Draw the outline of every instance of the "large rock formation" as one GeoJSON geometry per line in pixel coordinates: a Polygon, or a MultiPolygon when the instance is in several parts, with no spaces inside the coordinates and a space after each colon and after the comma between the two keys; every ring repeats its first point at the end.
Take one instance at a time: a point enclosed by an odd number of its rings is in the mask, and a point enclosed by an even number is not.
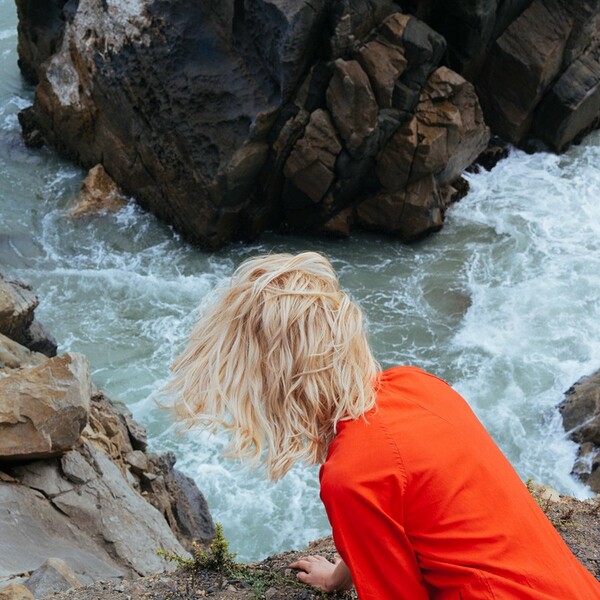
{"type": "Polygon", "coordinates": [[[578,381],[566,392],[564,401],[559,405],[564,427],[569,437],[580,445],[578,457],[572,472],[599,494],[600,492],[600,370],[593,374],[578,381]]]}
{"type": "MultiPolygon", "coordinates": [[[[0,588],[11,582],[16,592],[22,582],[34,590],[71,587],[74,581],[89,583],[96,580],[146,575],[174,566],[155,551],[162,548],[185,556],[193,541],[206,542],[214,536],[214,527],[204,498],[191,479],[174,469],[175,458],[172,453],[147,453],[145,432],[124,407],[91,388],[88,362],[79,354],[64,354],[51,358],[27,349],[0,333],[0,557],[0,588]],[[34,572],[30,582],[22,574],[34,572]]],[[[23,297],[33,296],[29,287],[12,281],[13,290],[25,290],[15,298],[17,306],[22,306],[23,297]]],[[[4,312],[14,315],[16,310],[4,312]]]]}
{"type": "Polygon", "coordinates": [[[21,64],[24,74],[38,81],[34,109],[36,124],[48,142],[86,167],[100,163],[123,190],[196,242],[215,248],[234,238],[252,236],[269,226],[347,234],[354,223],[394,233],[409,241],[440,227],[449,194],[449,174],[457,178],[486,145],[488,134],[471,87],[463,80],[438,85],[428,79],[439,65],[445,50],[444,39],[424,23],[403,13],[393,0],[233,0],[173,5],[165,0],[126,2],[87,0],[66,4],[61,14],[56,3],[49,5],[48,32],[40,33],[40,6],[19,0],[21,64]],[[396,169],[410,170],[410,165],[392,162],[396,155],[385,148],[400,129],[411,134],[403,159],[429,153],[429,138],[417,152],[422,134],[406,124],[415,118],[416,105],[433,90],[437,127],[449,132],[436,132],[436,161],[423,162],[405,187],[386,187],[380,179],[396,169]],[[395,226],[381,227],[377,214],[393,211],[395,226]],[[449,168],[438,161],[451,154],[453,165],[449,168]]]}
{"type": "Polygon", "coordinates": [[[453,183],[485,147],[489,136],[479,104],[493,132],[509,142],[529,145],[533,137],[560,151],[597,124],[600,107],[600,42],[595,34],[600,17],[600,4],[575,0],[482,0],[478,2],[394,0],[229,0],[172,4],[166,0],[50,2],[43,6],[30,0],[19,0],[19,49],[22,72],[38,84],[32,113],[22,114],[30,145],[39,143],[40,132],[57,149],[87,167],[100,163],[123,190],[194,241],[213,249],[235,238],[251,237],[268,227],[347,235],[355,225],[387,232],[409,242],[441,227],[445,209],[457,195],[453,183]]]}

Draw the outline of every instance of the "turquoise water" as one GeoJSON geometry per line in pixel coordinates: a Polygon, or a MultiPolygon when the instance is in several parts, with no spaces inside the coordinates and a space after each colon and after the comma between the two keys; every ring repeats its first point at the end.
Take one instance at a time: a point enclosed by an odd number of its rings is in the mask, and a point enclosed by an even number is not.
{"type": "Polygon", "coordinates": [[[166,414],[155,406],[156,393],[168,376],[168,366],[183,346],[199,301],[245,258],[262,252],[313,250],[325,252],[339,271],[342,283],[364,307],[375,353],[384,366],[401,363],[417,364],[447,379],[464,395],[523,478],[533,477],[567,493],[585,496],[589,492],[569,475],[577,447],[565,439],[556,406],[566,389],[580,377],[600,367],[600,134],[591,134],[582,145],[559,157],[546,154],[531,156],[515,151],[492,172],[469,176],[472,192],[449,211],[444,231],[411,247],[371,235],[356,235],[344,242],[266,234],[255,244],[235,244],[213,255],[189,246],[167,227],[131,203],[119,213],[72,220],[67,212],[85,173],[47,149],[29,151],[21,141],[16,112],[31,103],[33,90],[22,82],[16,64],[16,15],[13,1],[0,1],[0,272],[33,284],[42,301],[36,314],[58,339],[61,351],[74,350],[87,354],[93,366],[95,383],[111,396],[125,401],[149,431],[153,449],[174,449],[179,467],[195,478],[240,558],[255,559],[286,548],[297,547],[329,531],[320,503],[315,469],[299,465],[276,486],[239,464],[221,459],[222,439],[198,433],[181,436],[174,431],[166,414]]]}

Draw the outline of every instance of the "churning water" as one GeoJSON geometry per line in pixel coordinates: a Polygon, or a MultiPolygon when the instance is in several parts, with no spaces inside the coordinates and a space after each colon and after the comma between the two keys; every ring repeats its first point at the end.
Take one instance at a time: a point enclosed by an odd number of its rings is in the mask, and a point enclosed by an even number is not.
{"type": "Polygon", "coordinates": [[[373,348],[383,365],[415,363],[447,379],[465,396],[523,478],[532,477],[567,493],[585,496],[588,491],[569,475],[577,448],[564,435],[556,406],[571,383],[600,366],[600,135],[596,133],[561,157],[545,154],[529,156],[515,150],[491,172],[468,176],[472,192],[449,212],[444,231],[412,247],[368,235],[357,235],[343,242],[266,234],[254,245],[235,244],[212,255],[186,245],[172,231],[132,204],[116,214],[71,220],[67,209],[85,174],[47,149],[29,150],[22,143],[16,113],[31,102],[33,91],[22,82],[16,64],[16,19],[13,0],[0,0],[0,272],[31,283],[42,300],[36,315],[58,339],[61,351],[83,351],[92,362],[95,384],[126,403],[149,431],[154,450],[171,449],[177,454],[179,467],[194,477],[241,559],[252,559],[300,545],[329,531],[319,500],[316,469],[298,466],[276,486],[219,455],[224,440],[203,434],[179,436],[153,400],[167,377],[169,364],[183,346],[200,299],[228,275],[241,260],[256,253],[312,249],[325,252],[339,271],[343,285],[362,305],[368,317],[373,348]]]}

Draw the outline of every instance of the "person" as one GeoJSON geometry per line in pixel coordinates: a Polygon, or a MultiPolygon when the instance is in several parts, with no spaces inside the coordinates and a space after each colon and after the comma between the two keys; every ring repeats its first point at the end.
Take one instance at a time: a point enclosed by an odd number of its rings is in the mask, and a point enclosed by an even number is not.
{"type": "Polygon", "coordinates": [[[270,478],[280,479],[297,461],[320,465],[321,497],[330,521],[339,557],[333,563],[320,556],[306,556],[292,564],[299,580],[327,592],[355,586],[360,600],[477,600],[481,599],[582,600],[600,599],[600,584],[575,558],[468,405],[446,382],[415,367],[402,366],[380,371],[367,342],[361,311],[341,288],[331,263],[319,253],[306,252],[295,255],[279,254],[253,258],[243,263],[203,309],[185,350],[174,364],[170,392],[175,394],[174,410],[182,421],[214,430],[225,429],[229,435],[228,455],[263,463],[270,478]]]}

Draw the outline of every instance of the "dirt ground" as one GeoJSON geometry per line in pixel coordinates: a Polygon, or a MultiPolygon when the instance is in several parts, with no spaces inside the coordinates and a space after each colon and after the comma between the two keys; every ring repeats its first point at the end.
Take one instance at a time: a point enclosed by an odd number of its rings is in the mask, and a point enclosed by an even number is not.
{"type": "MultiPolygon", "coordinates": [[[[195,600],[209,597],[215,600],[261,599],[268,600],[314,600],[327,598],[343,600],[357,599],[356,593],[322,594],[297,582],[294,572],[287,566],[301,556],[308,554],[320,554],[332,558],[335,552],[331,537],[315,541],[302,551],[281,553],[254,564],[246,565],[241,575],[225,576],[213,572],[203,571],[194,574],[184,569],[129,581],[97,583],[91,586],[73,589],[67,592],[50,596],[51,600],[195,600]]],[[[600,497],[582,502],[568,497],[559,498],[542,487],[532,486],[532,492],[542,508],[577,557],[596,578],[600,580],[600,497]]]]}

